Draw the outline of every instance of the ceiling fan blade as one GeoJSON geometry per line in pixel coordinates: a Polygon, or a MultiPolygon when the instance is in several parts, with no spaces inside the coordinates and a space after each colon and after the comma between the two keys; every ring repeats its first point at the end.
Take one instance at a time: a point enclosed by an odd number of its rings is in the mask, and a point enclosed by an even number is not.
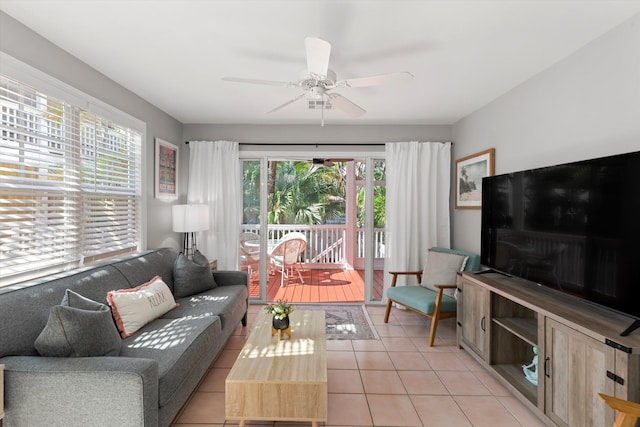
{"type": "Polygon", "coordinates": [[[324,40],[314,37],[305,37],[305,44],[308,70],[310,74],[325,77],[327,76],[331,47],[330,43],[324,40]]]}
{"type": "MultiPolygon", "coordinates": [[[[402,82],[414,77],[411,73],[407,72],[394,72],[396,73],[383,74],[381,75],[357,78],[346,80],[343,82],[349,87],[366,87],[384,85],[402,82]]],[[[335,85],[339,86],[341,82],[340,82],[335,85]]]]}
{"type": "Polygon", "coordinates": [[[359,117],[365,114],[366,110],[363,109],[354,103],[343,96],[336,93],[332,93],[327,95],[329,98],[331,103],[334,107],[351,116],[355,117],[359,117]]]}
{"type": "Polygon", "coordinates": [[[312,166],[313,164],[312,170],[314,170],[322,166],[330,167],[334,165],[333,159],[316,158],[312,158],[312,166]]]}
{"type": "Polygon", "coordinates": [[[255,84],[266,85],[278,86],[291,87],[297,87],[297,84],[290,82],[278,81],[264,80],[243,78],[233,77],[222,77],[222,80],[227,81],[234,82],[255,84]]]}
{"type": "Polygon", "coordinates": [[[336,163],[347,162],[355,160],[352,158],[331,158],[325,160],[330,161],[336,163]]]}
{"type": "Polygon", "coordinates": [[[269,114],[281,109],[297,101],[305,96],[305,93],[304,93],[299,96],[267,112],[267,114],[269,114]]]}

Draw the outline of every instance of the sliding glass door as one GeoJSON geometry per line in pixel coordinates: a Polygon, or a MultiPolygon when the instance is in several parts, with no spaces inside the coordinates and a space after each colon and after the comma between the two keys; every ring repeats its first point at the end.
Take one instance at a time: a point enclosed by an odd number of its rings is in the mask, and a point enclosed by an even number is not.
{"type": "Polygon", "coordinates": [[[314,163],[310,161],[262,156],[258,158],[242,158],[243,212],[239,253],[241,268],[250,274],[250,297],[257,301],[271,301],[282,298],[299,302],[375,302],[381,299],[381,289],[376,289],[375,282],[380,283],[384,257],[384,160],[368,158],[339,162],[314,163]],[[272,254],[278,243],[291,237],[302,238],[306,243],[305,248],[298,253],[295,264],[287,263],[284,269],[281,263],[281,254],[272,254]]]}

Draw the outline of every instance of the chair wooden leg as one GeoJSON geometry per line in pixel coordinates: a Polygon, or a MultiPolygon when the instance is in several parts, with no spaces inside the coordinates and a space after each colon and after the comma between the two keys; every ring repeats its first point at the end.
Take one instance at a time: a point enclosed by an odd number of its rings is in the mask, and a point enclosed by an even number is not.
{"type": "Polygon", "coordinates": [[[434,313],[431,318],[432,320],[430,330],[429,343],[429,347],[432,347],[435,339],[436,333],[439,317],[438,313],[434,313]]]}
{"type": "Polygon", "coordinates": [[[387,303],[384,319],[384,323],[388,323],[388,321],[392,304],[392,301],[389,299],[387,303]]]}
{"type": "MultiPolygon", "coordinates": [[[[389,317],[392,304],[393,303],[391,299],[388,299],[385,315],[384,319],[384,323],[388,323],[388,319],[389,317]]],[[[393,275],[390,287],[395,287],[396,285],[398,274],[396,273],[390,273],[393,275]]]]}

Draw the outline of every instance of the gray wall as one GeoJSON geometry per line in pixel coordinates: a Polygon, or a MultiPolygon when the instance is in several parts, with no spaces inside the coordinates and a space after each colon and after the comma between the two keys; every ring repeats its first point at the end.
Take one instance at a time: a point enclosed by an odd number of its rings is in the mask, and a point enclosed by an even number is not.
{"type": "MultiPolygon", "coordinates": [[[[146,195],[147,202],[146,217],[142,222],[146,227],[147,248],[155,248],[165,246],[178,247],[178,234],[171,232],[171,204],[154,199],[154,138],[159,137],[167,141],[175,143],[183,149],[184,144],[178,144],[182,136],[182,124],[170,116],[95,70],[34,32],[4,13],[0,11],[0,50],[27,64],[123,111],[147,124],[146,153],[145,163],[146,171],[143,180],[143,191],[146,195]]],[[[181,149],[181,174],[182,182],[186,182],[187,164],[185,160],[188,156],[183,154],[181,149]]],[[[182,201],[186,200],[186,185],[179,189],[182,201]]]]}
{"type": "MultiPolygon", "coordinates": [[[[453,125],[454,157],[458,158],[493,147],[496,149],[496,174],[569,162],[640,150],[640,14],[632,18],[553,66],[484,107],[453,125]]],[[[453,247],[479,252],[480,248],[480,225],[481,215],[479,210],[453,210],[453,247]]]]}
{"type": "Polygon", "coordinates": [[[309,152],[309,157],[338,157],[342,151],[350,157],[358,153],[384,152],[384,147],[366,147],[367,144],[382,144],[387,142],[418,141],[446,142],[451,141],[451,126],[447,125],[332,125],[327,123],[324,127],[318,125],[225,125],[185,124],[183,137],[184,141],[204,140],[208,141],[223,140],[235,141],[246,144],[284,144],[280,146],[263,147],[258,145],[240,146],[241,152],[251,150],[263,152],[269,150],[276,156],[283,153],[298,153],[309,152]],[[317,149],[313,144],[318,144],[317,149]]]}

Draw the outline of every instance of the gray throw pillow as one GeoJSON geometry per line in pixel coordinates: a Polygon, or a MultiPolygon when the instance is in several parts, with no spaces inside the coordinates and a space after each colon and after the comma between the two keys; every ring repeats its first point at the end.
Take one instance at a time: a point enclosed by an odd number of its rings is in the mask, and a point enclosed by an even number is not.
{"type": "Polygon", "coordinates": [[[174,263],[173,271],[174,281],[174,295],[176,298],[189,296],[215,288],[216,284],[212,274],[209,262],[206,257],[196,250],[192,260],[188,259],[183,253],[179,254],[174,263]]]}
{"type": "Polygon", "coordinates": [[[49,357],[79,357],[118,356],[120,352],[122,341],[112,317],[111,310],[108,306],[89,299],[67,289],[61,304],[50,309],[49,318],[47,324],[34,343],[35,350],[42,356],[49,357]]]}
{"type": "MultiPolygon", "coordinates": [[[[443,285],[456,285],[457,273],[463,271],[469,256],[460,255],[451,253],[429,250],[423,271],[421,286],[437,291],[436,284],[443,285]]],[[[445,289],[443,293],[454,298],[455,289],[445,289]]]]}

